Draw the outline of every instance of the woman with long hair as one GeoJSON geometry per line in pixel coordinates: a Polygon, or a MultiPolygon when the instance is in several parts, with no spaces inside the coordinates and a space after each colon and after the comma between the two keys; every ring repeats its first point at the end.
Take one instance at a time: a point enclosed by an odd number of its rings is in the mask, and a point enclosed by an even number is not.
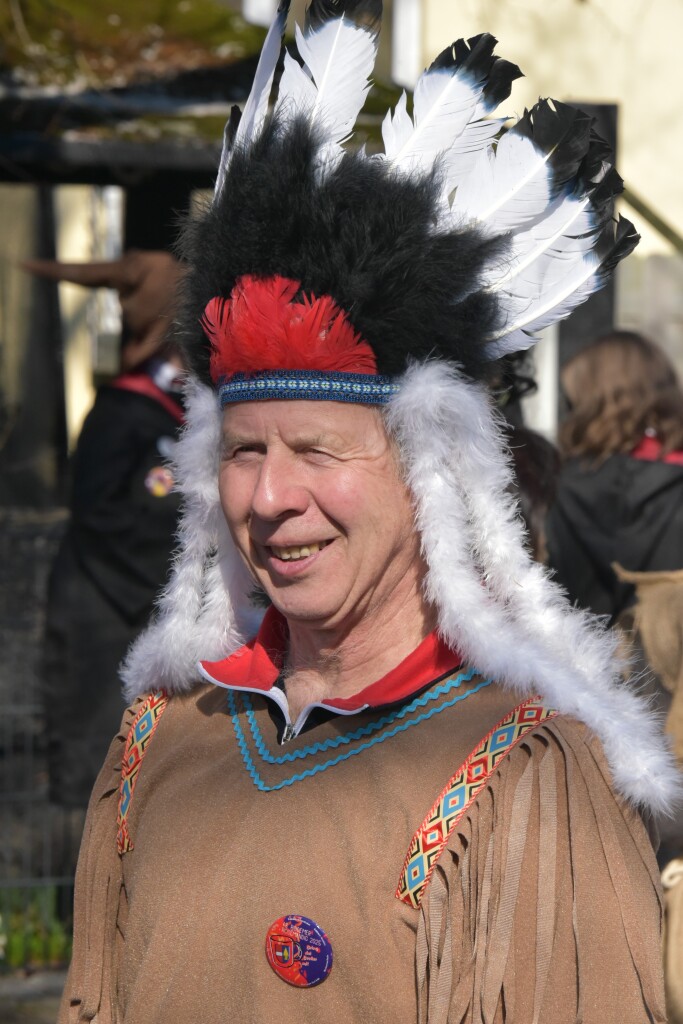
{"type": "Polygon", "coordinates": [[[547,523],[548,558],[558,580],[577,604],[614,619],[631,601],[634,588],[618,580],[611,565],[616,561],[629,570],[644,571],[683,568],[683,394],[671,362],[658,346],[635,332],[613,331],[588,345],[565,364],[560,379],[569,410],[558,437],[564,461],[556,499],[547,523]]]}

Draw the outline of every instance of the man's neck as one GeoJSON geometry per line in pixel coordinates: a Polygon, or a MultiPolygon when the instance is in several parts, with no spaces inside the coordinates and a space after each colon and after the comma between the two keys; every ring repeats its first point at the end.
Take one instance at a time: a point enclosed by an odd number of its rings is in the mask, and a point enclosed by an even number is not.
{"type": "Polygon", "coordinates": [[[384,612],[381,616],[365,615],[353,627],[342,632],[331,627],[317,628],[293,622],[289,623],[290,641],[285,672],[285,687],[292,720],[309,704],[326,699],[351,696],[386,675],[415,650],[436,625],[434,610],[424,601],[419,589],[407,595],[404,601],[395,603],[389,616],[384,612]]]}

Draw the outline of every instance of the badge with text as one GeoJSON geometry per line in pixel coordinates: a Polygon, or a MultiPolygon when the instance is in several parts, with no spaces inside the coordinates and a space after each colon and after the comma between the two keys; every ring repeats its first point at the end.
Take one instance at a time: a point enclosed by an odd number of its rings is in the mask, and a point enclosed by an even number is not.
{"type": "Polygon", "coordinates": [[[266,936],[266,953],[268,961],[277,975],[288,983],[298,987],[313,987],[326,979],[332,967],[332,946],[325,932],[311,919],[298,915],[287,915],[280,918],[271,925],[266,936]]]}

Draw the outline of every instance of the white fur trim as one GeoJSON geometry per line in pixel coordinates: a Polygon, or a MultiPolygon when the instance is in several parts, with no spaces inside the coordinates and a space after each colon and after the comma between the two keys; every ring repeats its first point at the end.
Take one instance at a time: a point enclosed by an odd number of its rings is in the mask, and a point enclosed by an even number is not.
{"type": "Polygon", "coordinates": [[[438,608],[440,630],[447,642],[458,648],[477,669],[520,695],[539,693],[547,704],[584,722],[601,739],[618,791],[627,798],[658,813],[668,813],[680,789],[680,777],[664,740],[660,723],[632,688],[622,683],[615,651],[615,638],[597,618],[570,606],[563,592],[527,554],[516,504],[506,489],[512,477],[500,428],[486,391],[446,364],[435,362],[411,367],[387,410],[387,424],[400,445],[410,487],[416,499],[418,526],[428,570],[425,586],[427,596],[438,608]]]}
{"type": "MultiPolygon", "coordinates": [[[[417,523],[428,568],[424,591],[438,610],[440,632],[479,670],[521,696],[538,692],[549,705],[584,722],[602,741],[618,791],[628,799],[657,813],[668,813],[679,791],[679,774],[665,744],[660,723],[632,688],[621,683],[613,636],[596,617],[570,607],[562,592],[526,552],[516,504],[507,489],[512,476],[499,424],[486,391],[443,362],[411,366],[386,411],[387,425],[400,444],[409,484],[416,500],[417,523]]],[[[179,529],[179,549],[168,585],[160,597],[155,620],[131,647],[122,672],[127,700],[161,687],[171,693],[187,692],[201,681],[195,665],[199,659],[216,660],[227,656],[256,631],[261,614],[247,601],[253,583],[232,542],[217,496],[221,413],[213,391],[194,382],[188,389],[187,424],[177,448],[175,462],[184,508],[179,529]]]]}
{"type": "Polygon", "coordinates": [[[196,666],[199,659],[217,660],[227,656],[256,631],[261,614],[249,604],[248,596],[254,584],[232,541],[220,505],[218,490],[218,470],[221,422],[222,418],[217,398],[213,390],[191,381],[187,389],[187,422],[173,455],[179,489],[184,499],[178,534],[179,548],[172,567],[168,584],[160,596],[154,620],[132,645],[121,670],[126,700],[162,687],[170,693],[187,692],[200,681],[196,666]]]}

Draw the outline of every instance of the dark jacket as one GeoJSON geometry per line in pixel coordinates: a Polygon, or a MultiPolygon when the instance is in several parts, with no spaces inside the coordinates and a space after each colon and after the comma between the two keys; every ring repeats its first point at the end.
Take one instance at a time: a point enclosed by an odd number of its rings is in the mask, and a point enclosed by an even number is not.
{"type": "Polygon", "coordinates": [[[570,599],[582,607],[614,619],[633,600],[633,587],[618,581],[610,565],[616,561],[628,570],[647,571],[683,568],[683,466],[656,461],[646,461],[627,455],[613,455],[597,466],[578,459],[568,460],[561,473],[556,499],[547,520],[547,541],[550,565],[555,571],[555,578],[568,592],[570,599]]]}
{"type": "Polygon", "coordinates": [[[101,388],[82,428],[73,462],[71,518],[51,573],[47,606],[43,686],[46,716],[51,798],[59,804],[84,807],[112,733],[116,730],[123,706],[118,668],[127,650],[148,619],[157,593],[166,581],[174,541],[180,497],[171,488],[174,480],[166,464],[177,436],[183,412],[173,397],[158,393],[150,379],[139,373],[133,381],[123,377],[132,387],[108,386],[101,388]]]}
{"type": "Polygon", "coordinates": [[[100,389],[93,407],[85,421],[74,457],[70,533],[75,555],[83,570],[122,617],[129,622],[138,623],[147,617],[154,597],[166,578],[179,507],[179,495],[165,490],[166,464],[176,438],[180,420],[153,397],[109,385],[100,389]]]}

